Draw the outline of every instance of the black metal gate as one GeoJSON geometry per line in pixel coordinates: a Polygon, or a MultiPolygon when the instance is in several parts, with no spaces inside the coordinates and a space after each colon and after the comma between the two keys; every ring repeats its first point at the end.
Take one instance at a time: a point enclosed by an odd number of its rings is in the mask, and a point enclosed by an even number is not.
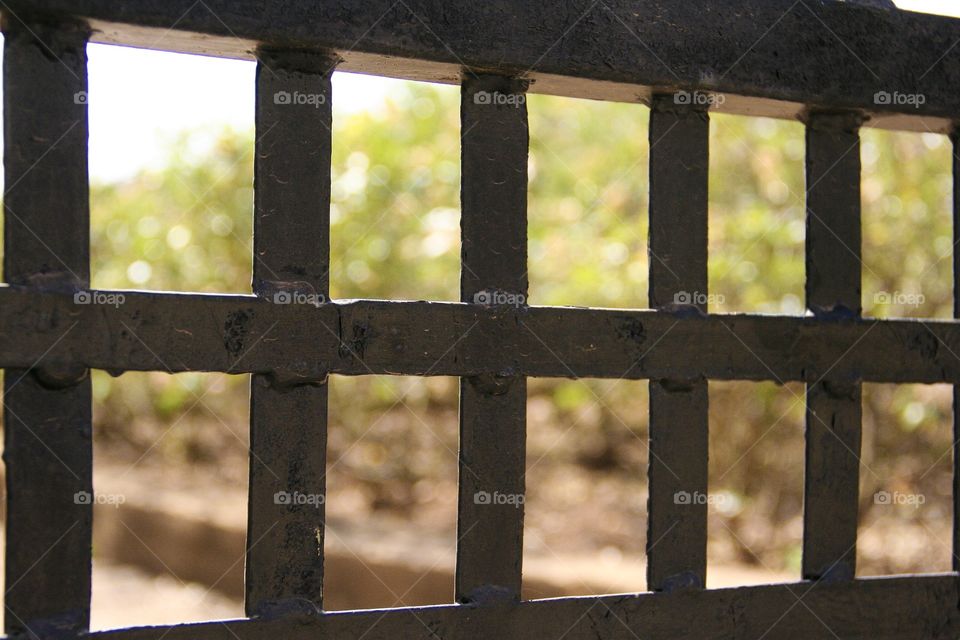
{"type": "Polygon", "coordinates": [[[0,365],[6,368],[5,425],[8,494],[6,633],[60,638],[85,633],[89,619],[92,505],[74,496],[92,492],[89,369],[252,373],[251,450],[257,460],[287,473],[267,474],[251,464],[247,566],[247,620],[97,632],[96,637],[159,638],[519,638],[568,639],[957,638],[960,634],[958,574],[855,579],[861,382],[960,382],[960,323],[872,320],[860,317],[860,126],[951,132],[960,112],[960,20],[819,0],[369,0],[365,2],[245,0],[4,0],[5,283],[0,289],[0,365]],[[254,296],[125,292],[122,306],[84,304],[113,292],[89,291],[86,41],[90,40],[258,60],[254,296]],[[311,505],[277,504],[275,492],[324,493],[327,374],[455,375],[461,378],[461,435],[456,604],[376,611],[322,613],[323,514],[311,505]],[[370,301],[328,302],[331,76],[333,68],[462,84],[462,302],[448,303],[370,301]],[[484,496],[523,494],[526,376],[651,379],[648,593],[520,602],[522,510],[484,496]],[[526,305],[527,91],[650,104],[650,310],[630,311],[526,305]],[[808,389],[803,579],[791,585],[706,590],[706,505],[677,500],[677,494],[707,491],[707,384],[708,379],[803,381],[808,389]],[[807,126],[807,317],[706,314],[708,111],[801,118],[807,126]],[[318,304],[275,304],[278,296],[306,296],[318,304]]]}

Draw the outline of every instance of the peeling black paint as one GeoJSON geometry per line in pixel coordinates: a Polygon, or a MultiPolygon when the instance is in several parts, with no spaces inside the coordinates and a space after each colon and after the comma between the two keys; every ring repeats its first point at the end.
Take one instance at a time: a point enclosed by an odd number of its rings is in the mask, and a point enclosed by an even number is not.
{"type": "Polygon", "coordinates": [[[235,358],[239,357],[244,351],[244,346],[249,330],[249,325],[254,316],[254,309],[245,309],[233,312],[228,315],[224,325],[223,344],[229,354],[235,358]]]}

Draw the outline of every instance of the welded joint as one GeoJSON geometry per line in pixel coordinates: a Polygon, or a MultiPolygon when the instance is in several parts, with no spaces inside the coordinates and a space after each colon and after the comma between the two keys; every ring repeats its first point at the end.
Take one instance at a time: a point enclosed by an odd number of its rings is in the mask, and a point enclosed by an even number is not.
{"type": "Polygon", "coordinates": [[[23,276],[10,278],[8,284],[12,286],[21,286],[43,291],[65,293],[76,293],[90,290],[85,284],[74,272],[66,270],[56,270],[33,273],[23,276]]]}
{"type": "Polygon", "coordinates": [[[708,91],[696,90],[676,90],[674,91],[653,93],[649,101],[649,108],[653,111],[660,113],[668,113],[678,116],[695,116],[705,120],[708,119],[708,112],[726,100],[723,94],[708,91]]]}
{"type": "Polygon", "coordinates": [[[707,318],[709,314],[696,304],[676,302],[671,302],[657,308],[658,311],[671,314],[678,318],[707,318]]]}
{"type": "Polygon", "coordinates": [[[861,386],[861,381],[824,380],[815,384],[823,389],[827,396],[834,399],[840,399],[854,401],[859,399],[861,386]]]}
{"type": "Polygon", "coordinates": [[[52,363],[37,366],[30,370],[33,376],[42,387],[52,390],[63,390],[77,385],[89,378],[89,369],[79,364],[59,363],[52,363]]]}
{"type": "Polygon", "coordinates": [[[256,380],[275,391],[285,393],[304,386],[321,387],[327,384],[329,374],[325,371],[312,370],[304,363],[300,363],[305,366],[295,369],[291,368],[275,369],[258,376],[256,380]]]}
{"type": "Polygon", "coordinates": [[[461,84],[467,96],[474,97],[475,104],[481,104],[504,105],[510,103],[509,96],[517,97],[516,102],[510,106],[525,103],[525,96],[531,84],[531,80],[522,77],[494,74],[464,68],[461,72],[461,84]],[[496,93],[504,97],[500,100],[496,100],[496,93]],[[487,97],[491,97],[488,103],[484,101],[487,97]]]}
{"type": "Polygon", "coordinates": [[[855,310],[851,309],[844,304],[839,302],[831,306],[808,304],[808,309],[815,319],[819,321],[832,321],[836,322],[843,321],[855,321],[861,318],[860,314],[855,310]]]}
{"type": "Polygon", "coordinates": [[[503,289],[493,288],[487,288],[474,293],[470,299],[471,303],[487,307],[509,307],[520,308],[527,307],[527,297],[525,293],[508,291],[503,289]]]}
{"type": "Polygon", "coordinates": [[[856,133],[869,118],[867,114],[860,110],[846,110],[824,109],[811,107],[804,110],[800,116],[800,120],[809,128],[816,131],[835,132],[856,133]]]}
{"type": "Polygon", "coordinates": [[[325,293],[317,291],[313,285],[305,281],[276,281],[264,279],[255,279],[253,283],[254,294],[274,304],[287,305],[297,304],[318,307],[329,302],[329,298],[325,293]]]}
{"type": "Polygon", "coordinates": [[[277,47],[264,43],[259,46],[255,52],[258,60],[269,70],[275,72],[279,71],[329,76],[344,59],[335,52],[307,49],[301,49],[286,47],[277,47]]]}
{"type": "Polygon", "coordinates": [[[837,561],[832,563],[809,575],[805,575],[804,579],[826,584],[844,582],[855,579],[855,570],[852,564],[848,561],[839,558],[837,561]]]}
{"type": "Polygon", "coordinates": [[[670,576],[663,580],[659,588],[654,591],[665,593],[671,593],[688,590],[698,590],[703,589],[705,585],[701,576],[695,572],[691,571],[686,571],[670,576]]]}
{"type": "Polygon", "coordinates": [[[466,378],[476,390],[483,395],[490,396],[499,396],[508,393],[514,382],[523,378],[523,376],[517,375],[511,371],[497,373],[486,373],[468,377],[466,378]]]}
{"type": "Polygon", "coordinates": [[[15,16],[10,9],[0,10],[0,29],[6,38],[18,37],[32,41],[42,48],[45,54],[55,61],[79,47],[84,47],[94,31],[86,21],[73,17],[59,17],[53,20],[48,15],[32,15],[19,11],[15,16]]]}
{"type": "Polygon", "coordinates": [[[264,621],[281,619],[304,625],[314,624],[323,614],[321,609],[312,601],[302,598],[286,598],[275,600],[262,600],[254,606],[251,617],[264,621]]]}
{"type": "Polygon", "coordinates": [[[690,393],[698,383],[703,382],[701,377],[696,379],[659,379],[650,381],[660,386],[663,391],[669,393],[690,393]]]}
{"type": "Polygon", "coordinates": [[[520,594],[513,589],[498,585],[485,584],[478,587],[461,599],[461,604],[485,607],[486,606],[498,606],[513,604],[518,604],[520,599],[520,594]]]}
{"type": "Polygon", "coordinates": [[[26,629],[3,636],[12,640],[33,640],[37,639],[48,640],[74,640],[86,632],[86,623],[79,622],[87,617],[89,613],[75,609],[51,617],[40,619],[32,619],[25,622],[26,629]]]}
{"type": "MultiPolygon", "coordinates": [[[[253,286],[255,295],[275,305],[305,305],[317,308],[330,302],[324,293],[318,292],[311,283],[303,281],[276,281],[264,279],[255,279],[253,286]]],[[[309,361],[289,362],[284,368],[276,368],[257,377],[258,381],[272,389],[284,393],[303,386],[321,387],[327,383],[329,371],[324,368],[320,368],[309,361]]]]}

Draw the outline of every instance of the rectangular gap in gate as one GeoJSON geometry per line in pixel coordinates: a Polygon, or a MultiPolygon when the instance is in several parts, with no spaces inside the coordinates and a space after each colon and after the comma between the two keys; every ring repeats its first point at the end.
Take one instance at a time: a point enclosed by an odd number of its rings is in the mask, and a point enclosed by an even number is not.
{"type": "Polygon", "coordinates": [[[860,475],[860,515],[858,535],[858,576],[944,572],[952,568],[953,469],[953,394],[951,385],[891,384],[865,384],[863,390],[863,427],[860,475]]]}
{"type": "Polygon", "coordinates": [[[960,7],[956,6],[951,0],[895,0],[896,7],[902,11],[909,11],[953,17],[960,17],[960,7]]]}
{"type": "Polygon", "coordinates": [[[648,306],[648,134],[649,108],[638,105],[536,95],[528,96],[530,130],[529,183],[529,259],[530,303],[541,305],[569,305],[620,308],[644,308],[648,306]]]}
{"type": "Polygon", "coordinates": [[[524,599],[641,591],[646,589],[645,543],[647,532],[647,486],[649,398],[647,381],[601,380],[529,379],[527,394],[527,454],[525,484],[523,595],[524,599]]]}
{"type": "Polygon", "coordinates": [[[800,123],[764,118],[752,118],[712,113],[711,117],[709,207],[709,311],[719,313],[752,312],[794,315],[804,315],[804,252],[805,234],[804,129],[800,123]]]}
{"type": "Polygon", "coordinates": [[[778,386],[775,382],[711,381],[709,385],[710,415],[710,432],[708,508],[708,553],[707,586],[711,588],[796,581],[800,575],[802,528],[804,461],[804,386],[796,382],[778,386]]]}
{"type": "Polygon", "coordinates": [[[953,314],[953,201],[952,144],[947,136],[929,133],[894,132],[866,128],[861,134],[863,245],[862,290],[863,314],[875,317],[951,318],[953,314]]]}
{"type": "Polygon", "coordinates": [[[334,110],[331,209],[331,250],[330,283],[332,298],[361,298],[459,301],[460,227],[460,147],[459,90],[453,86],[335,73],[333,79],[334,110]]]}
{"type": "Polygon", "coordinates": [[[91,199],[91,235],[92,287],[104,289],[138,289],[246,293],[250,291],[252,255],[251,239],[254,130],[254,64],[250,62],[95,44],[89,46],[89,93],[75,98],[89,104],[91,199]]]}
{"type": "Polygon", "coordinates": [[[331,376],[329,386],[329,424],[328,431],[324,609],[331,610],[385,608],[454,602],[458,460],[458,380],[451,377],[331,376]]]}
{"type": "Polygon", "coordinates": [[[128,372],[115,378],[101,371],[93,371],[94,420],[94,495],[85,497],[94,507],[94,537],[92,629],[241,617],[243,613],[243,574],[246,531],[248,451],[248,376],[199,373],[128,372]]]}

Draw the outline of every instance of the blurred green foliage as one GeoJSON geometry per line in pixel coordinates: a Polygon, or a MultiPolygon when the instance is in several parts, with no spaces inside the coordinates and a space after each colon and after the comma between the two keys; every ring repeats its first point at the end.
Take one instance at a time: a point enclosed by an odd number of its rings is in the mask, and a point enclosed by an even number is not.
{"type": "Polygon", "coordinates": [[[953,257],[951,144],[945,135],[895,133],[870,130],[864,132],[861,156],[864,174],[862,185],[865,224],[863,230],[863,295],[864,313],[879,317],[952,318],[953,257]],[[876,294],[891,294],[894,304],[881,303],[876,294]],[[911,297],[923,300],[919,305],[907,304],[911,297]]]}
{"type": "MultiPolygon", "coordinates": [[[[336,298],[457,300],[459,256],[459,94],[455,88],[405,84],[379,110],[335,117],[331,225],[331,293],[336,298]]],[[[530,303],[637,308],[647,304],[647,109],[641,106],[530,96],[529,229],[530,303]]],[[[98,185],[93,192],[93,286],[248,293],[251,273],[252,131],[227,131],[201,156],[186,154],[190,135],[172,148],[168,167],[119,185],[98,185]]],[[[711,132],[710,237],[711,311],[803,314],[804,242],[803,127],[799,123],[714,115],[711,132]]],[[[863,301],[866,314],[881,316],[950,317],[951,306],[950,143],[942,136],[867,131],[863,134],[863,301]],[[923,294],[921,305],[887,304],[877,293],[923,294]]],[[[711,515],[711,552],[776,568],[798,566],[803,466],[803,386],[798,385],[711,383],[711,489],[732,497],[725,510],[711,515]]],[[[364,485],[371,508],[406,507],[416,502],[422,482],[456,482],[456,383],[453,379],[409,380],[371,377],[331,383],[331,459],[336,471],[364,485]]],[[[583,514],[603,477],[628,491],[644,474],[646,462],[646,383],[534,380],[530,384],[530,459],[528,515],[533,527],[549,520],[538,500],[549,500],[566,467],[589,470],[580,493],[562,493],[583,514]]],[[[95,375],[97,437],[136,458],[210,463],[220,468],[243,469],[247,378],[202,374],[127,374],[118,379],[95,375]]],[[[894,485],[928,493],[928,504],[948,504],[950,390],[927,387],[876,387],[865,393],[864,522],[888,516],[872,508],[871,492],[894,485]]],[[[638,551],[643,549],[643,503],[631,502],[619,534],[604,541],[638,551]]],[[[928,528],[942,526],[937,509],[904,515],[928,528]]],[[[878,553],[871,566],[878,570],[897,568],[878,553]]],[[[604,529],[595,518],[582,526],[604,529]]]]}
{"type": "Polygon", "coordinates": [[[373,298],[451,300],[459,299],[459,114],[456,89],[420,91],[408,86],[378,112],[363,112],[347,117],[335,117],[331,217],[331,295],[335,298],[373,298]]]}
{"type": "Polygon", "coordinates": [[[800,123],[719,115],[711,117],[709,272],[710,291],[717,298],[710,308],[711,312],[728,313],[738,311],[800,315],[803,311],[805,209],[804,200],[804,129],[800,123]]]}
{"type": "Polygon", "coordinates": [[[130,182],[112,185],[95,185],[91,197],[92,286],[99,288],[137,288],[159,290],[212,292],[249,292],[252,248],[252,144],[249,132],[224,131],[207,153],[198,157],[188,153],[190,134],[185,134],[171,146],[169,165],[165,171],[144,173],[130,182]]]}

